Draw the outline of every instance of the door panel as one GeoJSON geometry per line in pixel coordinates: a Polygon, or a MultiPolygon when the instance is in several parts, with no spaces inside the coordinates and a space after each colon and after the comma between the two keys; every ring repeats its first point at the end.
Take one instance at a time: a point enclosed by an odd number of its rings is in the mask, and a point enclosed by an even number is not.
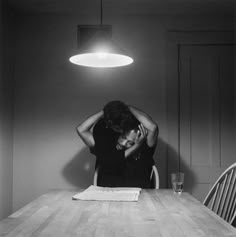
{"type": "Polygon", "coordinates": [[[180,158],[183,165],[182,169],[186,174],[186,180],[185,189],[202,201],[205,196],[208,189],[214,182],[218,176],[226,167],[235,162],[233,140],[233,123],[234,116],[233,81],[234,77],[233,72],[233,45],[218,45],[213,46],[209,45],[202,45],[182,46],[181,44],[179,59],[179,83],[180,103],[179,107],[180,111],[180,158]],[[191,173],[191,179],[187,178],[189,170],[191,173]]]}

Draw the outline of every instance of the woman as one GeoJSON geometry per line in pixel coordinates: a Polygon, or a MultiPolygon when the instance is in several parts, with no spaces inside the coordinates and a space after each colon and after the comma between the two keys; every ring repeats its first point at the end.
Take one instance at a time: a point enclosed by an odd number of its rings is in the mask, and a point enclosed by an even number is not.
{"type": "Polygon", "coordinates": [[[151,170],[154,163],[153,156],[157,142],[158,132],[158,126],[148,115],[134,107],[127,105],[120,101],[112,101],[105,105],[103,110],[96,113],[88,118],[77,127],[77,132],[86,145],[90,148],[90,150],[96,157],[96,167],[99,167],[99,178],[98,183],[100,186],[115,187],[134,187],[149,188],[151,187],[150,176],[151,170]]]}

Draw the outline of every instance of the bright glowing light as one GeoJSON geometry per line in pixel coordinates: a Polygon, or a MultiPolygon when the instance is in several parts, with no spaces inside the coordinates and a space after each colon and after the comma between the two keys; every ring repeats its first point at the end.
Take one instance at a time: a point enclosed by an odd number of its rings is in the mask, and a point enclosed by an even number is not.
{"type": "Polygon", "coordinates": [[[101,68],[110,67],[116,67],[128,65],[132,63],[133,61],[134,60],[130,57],[125,55],[108,53],[87,53],[85,54],[80,54],[72,56],[69,60],[73,63],[79,65],[84,66],[101,68]]]}
{"type": "Polygon", "coordinates": [[[108,57],[108,53],[96,53],[98,58],[101,59],[106,59],[108,57]]]}

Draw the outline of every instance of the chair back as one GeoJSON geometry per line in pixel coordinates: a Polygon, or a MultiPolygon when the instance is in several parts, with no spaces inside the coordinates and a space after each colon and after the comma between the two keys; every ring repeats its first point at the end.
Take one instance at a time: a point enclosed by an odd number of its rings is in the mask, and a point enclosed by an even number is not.
{"type": "Polygon", "coordinates": [[[95,170],[94,174],[93,183],[94,186],[98,186],[98,178],[99,168],[98,166],[95,170]]]}
{"type": "Polygon", "coordinates": [[[223,172],[212,187],[203,202],[204,205],[208,207],[218,215],[228,222],[228,223],[232,224],[235,222],[236,214],[236,163],[234,163],[223,172]]]}
{"type": "MultiPolygon", "coordinates": [[[[159,176],[158,171],[155,165],[153,165],[152,168],[151,174],[150,176],[150,180],[153,181],[154,187],[155,189],[159,189],[159,176]]],[[[97,167],[94,174],[93,184],[94,186],[98,186],[98,179],[99,171],[99,167],[97,167]]]]}
{"type": "Polygon", "coordinates": [[[153,187],[154,185],[154,189],[159,189],[159,174],[156,166],[154,164],[152,167],[151,176],[150,174],[150,178],[151,182],[153,179],[153,185],[154,183],[153,187]]]}

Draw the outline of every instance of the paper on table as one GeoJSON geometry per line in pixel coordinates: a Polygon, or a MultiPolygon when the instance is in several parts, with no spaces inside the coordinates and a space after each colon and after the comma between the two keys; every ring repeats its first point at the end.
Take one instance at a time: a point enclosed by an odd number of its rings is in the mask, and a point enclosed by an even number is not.
{"type": "Polygon", "coordinates": [[[117,188],[103,187],[95,186],[91,185],[91,186],[82,192],[81,192],[77,194],[72,197],[73,200],[89,200],[108,201],[138,201],[138,198],[141,191],[141,188],[135,188],[123,187],[117,188]]]}

